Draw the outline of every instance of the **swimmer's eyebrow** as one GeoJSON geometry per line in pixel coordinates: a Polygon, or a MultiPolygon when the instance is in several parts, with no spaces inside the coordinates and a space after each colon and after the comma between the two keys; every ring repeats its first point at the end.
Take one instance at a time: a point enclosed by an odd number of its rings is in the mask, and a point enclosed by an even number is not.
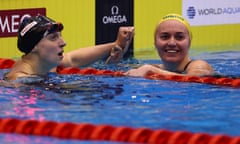
{"type": "Polygon", "coordinates": [[[61,32],[55,32],[51,33],[45,36],[46,38],[52,40],[50,39],[55,39],[61,37],[62,36],[61,32]]]}
{"type": "MultiPolygon", "coordinates": [[[[180,35],[183,34],[184,35],[189,33],[183,32],[175,32],[174,34],[180,35]]],[[[169,35],[171,33],[169,32],[161,32],[158,34],[163,35],[169,35]]]]}
{"type": "Polygon", "coordinates": [[[184,34],[184,35],[188,33],[184,32],[176,32],[176,34],[184,34]]]}
{"type": "MultiPolygon", "coordinates": [[[[163,35],[167,35],[172,33],[170,32],[159,32],[159,34],[163,35]]],[[[185,32],[176,32],[173,34],[188,34],[185,32]]]]}

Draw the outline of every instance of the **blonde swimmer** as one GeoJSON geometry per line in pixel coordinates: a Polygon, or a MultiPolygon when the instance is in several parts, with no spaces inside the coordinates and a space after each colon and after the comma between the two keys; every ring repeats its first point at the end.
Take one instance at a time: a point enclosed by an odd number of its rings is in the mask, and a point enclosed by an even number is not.
{"type": "Polygon", "coordinates": [[[155,30],[154,37],[154,43],[157,50],[158,54],[162,61],[162,64],[157,64],[153,65],[147,64],[134,69],[129,70],[125,74],[130,76],[143,77],[150,73],[156,73],[166,75],[192,75],[197,76],[208,75],[212,75],[214,71],[210,64],[203,60],[192,60],[189,55],[189,51],[192,39],[192,34],[191,29],[189,24],[181,15],[175,14],[168,14],[161,19],[157,25],[155,30]]]}

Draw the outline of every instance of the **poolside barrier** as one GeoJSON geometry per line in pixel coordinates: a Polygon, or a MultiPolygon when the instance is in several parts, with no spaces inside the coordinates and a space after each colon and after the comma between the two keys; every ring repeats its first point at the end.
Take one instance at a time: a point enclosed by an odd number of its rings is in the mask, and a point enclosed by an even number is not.
{"type": "Polygon", "coordinates": [[[119,126],[120,127],[109,125],[97,125],[86,123],[81,123],[79,124],[67,122],[41,121],[35,120],[23,120],[11,118],[0,118],[0,133],[11,133],[27,135],[44,136],[54,137],[62,139],[88,140],[91,141],[108,141],[123,142],[138,143],[161,144],[240,144],[240,137],[233,137],[226,135],[218,134],[220,135],[212,135],[204,133],[194,133],[183,131],[172,131],[161,129],[157,130],[153,130],[148,128],[135,128],[119,126]]]}
{"type": "MultiPolygon", "coordinates": [[[[240,78],[217,77],[206,76],[202,77],[196,76],[190,76],[170,75],[164,75],[153,73],[146,75],[145,78],[155,80],[167,80],[181,82],[190,82],[201,83],[217,85],[233,87],[237,88],[240,87],[240,78]]],[[[69,67],[65,68],[60,66],[58,67],[57,68],[57,73],[62,74],[80,74],[85,75],[89,74],[100,75],[122,76],[124,76],[124,72],[120,71],[102,70],[98,70],[94,68],[86,68],[82,69],[73,67],[69,67]]],[[[0,58],[0,69],[4,69],[11,68],[12,66],[15,62],[14,60],[8,59],[0,58]]]]}

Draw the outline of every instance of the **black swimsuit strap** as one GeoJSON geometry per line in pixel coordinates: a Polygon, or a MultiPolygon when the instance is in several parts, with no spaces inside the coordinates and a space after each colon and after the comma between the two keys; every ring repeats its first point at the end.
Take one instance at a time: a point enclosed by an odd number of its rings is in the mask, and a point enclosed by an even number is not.
{"type": "Polygon", "coordinates": [[[185,66],[183,70],[185,72],[189,65],[192,61],[191,59],[185,66]]]}
{"type": "Polygon", "coordinates": [[[193,61],[191,59],[184,67],[183,71],[171,71],[177,73],[182,74],[186,73],[186,70],[191,62],[193,61]]]}

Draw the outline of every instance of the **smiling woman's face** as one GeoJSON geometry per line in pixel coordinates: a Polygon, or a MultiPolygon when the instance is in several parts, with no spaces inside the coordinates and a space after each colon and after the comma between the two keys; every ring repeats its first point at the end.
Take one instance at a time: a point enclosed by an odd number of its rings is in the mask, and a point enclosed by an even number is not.
{"type": "Polygon", "coordinates": [[[190,40],[189,33],[185,25],[180,22],[176,20],[167,20],[158,25],[155,34],[155,47],[157,48],[159,56],[160,56],[163,62],[172,63],[179,63],[184,60],[185,57],[188,57],[188,53],[191,41],[190,43],[190,40]]]}

